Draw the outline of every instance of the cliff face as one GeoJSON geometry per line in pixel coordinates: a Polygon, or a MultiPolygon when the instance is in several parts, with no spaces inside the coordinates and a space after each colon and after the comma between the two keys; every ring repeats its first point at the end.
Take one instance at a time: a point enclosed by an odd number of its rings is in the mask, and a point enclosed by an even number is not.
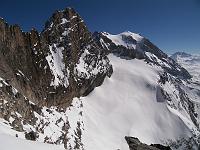
{"type": "Polygon", "coordinates": [[[110,76],[112,72],[112,68],[107,57],[104,53],[101,48],[98,47],[92,39],[91,35],[80,16],[71,8],[67,8],[66,10],[55,12],[51,18],[47,22],[43,31],[39,33],[34,29],[27,33],[23,32],[18,25],[9,26],[2,18],[0,21],[0,76],[13,86],[23,95],[35,103],[42,106],[45,105],[50,106],[55,105],[69,106],[73,97],[79,97],[87,94],[97,86],[101,85],[106,75],[110,76]]]}

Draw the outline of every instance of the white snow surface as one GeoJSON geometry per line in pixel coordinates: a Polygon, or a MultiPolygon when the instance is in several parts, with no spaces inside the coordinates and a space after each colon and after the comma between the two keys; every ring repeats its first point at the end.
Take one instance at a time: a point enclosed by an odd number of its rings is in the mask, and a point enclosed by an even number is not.
{"type": "Polygon", "coordinates": [[[47,144],[39,142],[27,141],[29,140],[22,139],[24,134],[11,129],[10,126],[5,124],[4,122],[8,123],[5,120],[1,119],[0,120],[0,145],[1,143],[0,149],[3,150],[14,150],[12,149],[19,150],[37,150],[35,149],[42,150],[65,150],[61,145],[57,145],[47,144]],[[14,137],[17,133],[18,137],[19,138],[14,137]]]}
{"type": "Polygon", "coordinates": [[[133,33],[129,31],[127,32],[125,32],[115,35],[105,32],[102,33],[102,34],[111,40],[112,40],[113,43],[118,46],[120,45],[125,47],[128,48],[134,48],[134,49],[136,48],[136,44],[135,43],[131,43],[131,42],[124,39],[124,37],[128,37],[129,36],[131,37],[138,42],[142,41],[143,37],[141,35],[134,33],[133,33]]]}
{"type": "Polygon", "coordinates": [[[1,145],[0,149],[3,150],[64,150],[66,149],[59,147],[61,146],[47,144],[43,143],[35,142],[21,139],[17,138],[14,137],[9,135],[0,133],[0,137],[1,145]]]}

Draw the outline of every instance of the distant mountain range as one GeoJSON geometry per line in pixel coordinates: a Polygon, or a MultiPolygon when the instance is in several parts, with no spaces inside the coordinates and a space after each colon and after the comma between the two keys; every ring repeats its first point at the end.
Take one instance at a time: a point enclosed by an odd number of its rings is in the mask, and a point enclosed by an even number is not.
{"type": "Polygon", "coordinates": [[[190,54],[183,52],[177,52],[172,55],[171,56],[172,60],[173,59],[183,67],[186,68],[193,77],[193,79],[195,78],[196,80],[200,80],[199,78],[200,76],[200,55],[198,54],[190,54]]]}

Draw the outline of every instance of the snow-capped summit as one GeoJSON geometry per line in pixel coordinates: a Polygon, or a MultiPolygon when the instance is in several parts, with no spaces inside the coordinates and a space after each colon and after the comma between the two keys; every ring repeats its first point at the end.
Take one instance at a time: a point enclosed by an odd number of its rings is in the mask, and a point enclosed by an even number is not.
{"type": "Polygon", "coordinates": [[[127,32],[125,32],[115,35],[110,34],[106,32],[102,32],[102,35],[107,37],[109,39],[117,46],[123,46],[129,49],[136,49],[136,44],[142,41],[143,37],[138,34],[133,33],[129,31],[127,32]]]}
{"type": "Polygon", "coordinates": [[[115,35],[110,34],[106,32],[94,32],[93,36],[98,44],[102,49],[106,49],[108,53],[113,53],[118,56],[122,58],[129,59],[133,59],[135,58],[140,59],[144,59],[146,62],[154,64],[163,68],[168,72],[176,76],[179,76],[183,78],[191,78],[191,75],[182,67],[178,64],[166,54],[155,45],[146,38],[138,34],[130,32],[123,32],[119,34],[115,35]]]}

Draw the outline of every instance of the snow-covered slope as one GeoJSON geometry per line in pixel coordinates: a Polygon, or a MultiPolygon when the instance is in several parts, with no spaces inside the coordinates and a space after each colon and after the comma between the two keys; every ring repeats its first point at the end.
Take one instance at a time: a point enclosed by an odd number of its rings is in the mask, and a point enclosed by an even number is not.
{"type": "MultiPolygon", "coordinates": [[[[192,121],[190,117],[183,107],[181,107],[181,111],[174,106],[178,105],[182,105],[177,103],[178,99],[174,99],[169,105],[169,102],[160,91],[161,87],[167,91],[169,95],[179,91],[177,91],[173,84],[169,82],[164,85],[160,85],[160,74],[164,71],[159,67],[147,65],[143,60],[134,59],[130,60],[122,59],[110,53],[109,57],[114,69],[113,74],[110,78],[106,78],[102,86],[98,87],[86,97],[75,98],[71,106],[61,112],[57,112],[56,107],[46,108],[42,109],[44,116],[36,115],[38,119],[38,126],[40,129],[40,122],[44,123],[43,132],[39,133],[39,137],[37,140],[42,142],[47,137],[47,141],[54,143],[62,136],[62,128],[67,120],[69,129],[67,134],[68,140],[66,148],[71,149],[102,150],[113,150],[118,149],[125,150],[129,149],[124,137],[127,136],[131,136],[138,137],[143,142],[148,144],[155,143],[165,143],[169,140],[175,141],[181,138],[187,138],[191,137],[194,130],[196,134],[198,134],[198,130],[192,121]]],[[[23,138],[23,134],[19,132],[13,132],[10,128],[6,134],[14,135],[18,134],[19,138],[23,138]]],[[[34,130],[35,126],[23,126],[25,127],[34,130]]],[[[41,145],[36,144],[36,147],[41,145]]]]}
{"type": "Polygon", "coordinates": [[[1,134],[0,132],[1,149],[2,150],[63,150],[65,149],[59,146],[53,145],[42,143],[30,141],[19,139],[5,134],[1,134]]]}
{"type": "Polygon", "coordinates": [[[18,137],[18,138],[15,137],[17,133],[17,136],[22,136],[23,133],[21,133],[11,129],[8,125],[3,122],[6,122],[2,119],[0,119],[0,145],[1,143],[0,149],[3,150],[11,150],[15,149],[16,150],[37,150],[35,149],[42,150],[64,150],[64,148],[62,146],[46,144],[44,143],[37,142],[25,140],[21,138],[18,137]]]}
{"type": "Polygon", "coordinates": [[[191,135],[191,130],[184,121],[188,121],[190,124],[194,124],[189,119],[184,117],[176,111],[168,106],[166,100],[159,102],[156,96],[159,85],[159,70],[148,65],[144,61],[135,59],[136,60],[124,60],[111,54],[109,58],[113,66],[114,71],[111,79],[107,78],[102,86],[97,88],[88,96],[84,98],[81,98],[83,103],[83,113],[84,123],[83,142],[87,150],[97,149],[112,150],[117,149],[128,150],[128,146],[124,138],[126,135],[138,137],[141,141],[149,144],[152,143],[161,143],[169,139],[175,140],[181,137],[187,137],[191,135]],[[182,120],[183,117],[186,120],[182,120]]]}

